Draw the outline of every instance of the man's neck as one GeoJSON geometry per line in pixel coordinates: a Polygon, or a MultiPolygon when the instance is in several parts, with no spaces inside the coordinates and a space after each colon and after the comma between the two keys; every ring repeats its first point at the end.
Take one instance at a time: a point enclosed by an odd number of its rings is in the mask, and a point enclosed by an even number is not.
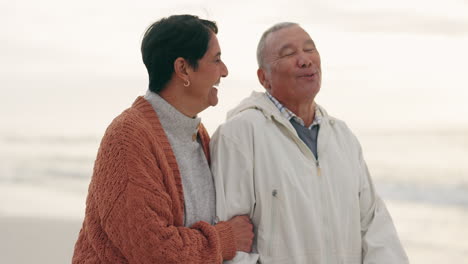
{"type": "Polygon", "coordinates": [[[301,118],[307,128],[313,123],[315,116],[315,111],[316,107],[315,100],[315,96],[309,96],[306,98],[298,98],[298,96],[276,96],[272,93],[271,89],[267,89],[267,92],[272,96],[290,111],[294,113],[297,117],[301,118]]]}
{"type": "Polygon", "coordinates": [[[314,101],[307,103],[286,103],[283,105],[303,120],[305,127],[309,127],[313,122],[315,115],[315,103],[314,101]]]}

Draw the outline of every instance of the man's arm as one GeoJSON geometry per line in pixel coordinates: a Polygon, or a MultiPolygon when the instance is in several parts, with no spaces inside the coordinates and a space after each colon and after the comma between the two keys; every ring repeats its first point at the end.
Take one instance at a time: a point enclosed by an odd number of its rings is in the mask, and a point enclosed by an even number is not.
{"type": "MultiPolygon", "coordinates": [[[[241,142],[235,138],[225,134],[224,132],[228,133],[233,131],[225,131],[222,125],[215,133],[212,138],[210,144],[211,160],[212,158],[211,167],[215,181],[216,193],[216,203],[217,215],[220,220],[225,220],[237,215],[244,215],[253,216],[255,205],[255,192],[253,178],[253,153],[252,148],[253,144],[248,144],[248,142],[241,142]]],[[[238,251],[235,258],[231,261],[224,263],[257,263],[258,258],[258,254],[238,251]]],[[[249,141],[249,137],[244,137],[245,141],[249,141]]]]}
{"type": "Polygon", "coordinates": [[[363,158],[361,147],[360,150],[359,161],[361,172],[361,186],[359,195],[360,201],[361,226],[363,261],[364,264],[378,263],[399,264],[410,263],[400,241],[391,217],[382,199],[376,193],[366,164],[363,158]]]}

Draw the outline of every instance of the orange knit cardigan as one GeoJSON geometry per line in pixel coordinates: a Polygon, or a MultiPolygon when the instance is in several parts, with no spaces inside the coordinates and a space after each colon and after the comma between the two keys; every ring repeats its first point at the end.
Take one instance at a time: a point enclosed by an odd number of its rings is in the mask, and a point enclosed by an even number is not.
{"type": "MultiPolygon", "coordinates": [[[[235,243],[230,223],[221,222],[213,226],[205,222],[198,222],[189,228],[183,226],[184,200],[181,178],[175,157],[167,137],[151,104],[142,97],[138,97],[132,106],[114,119],[106,131],[99,149],[87,197],[85,217],[74,251],[72,263],[221,263],[223,259],[232,259],[235,254],[235,243]]],[[[198,133],[209,162],[209,137],[204,127],[200,126],[198,133]]]]}

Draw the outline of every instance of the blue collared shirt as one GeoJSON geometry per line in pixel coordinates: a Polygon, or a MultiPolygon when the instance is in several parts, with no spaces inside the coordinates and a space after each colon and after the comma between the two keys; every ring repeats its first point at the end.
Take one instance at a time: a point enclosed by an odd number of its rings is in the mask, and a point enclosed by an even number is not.
{"type": "Polygon", "coordinates": [[[312,152],[318,161],[318,151],[317,146],[319,129],[322,118],[322,114],[315,104],[315,112],[314,119],[311,125],[307,127],[305,127],[304,121],[299,117],[283,105],[267,91],[266,93],[267,97],[271,100],[281,113],[291,123],[295,129],[299,137],[307,146],[312,152]]]}

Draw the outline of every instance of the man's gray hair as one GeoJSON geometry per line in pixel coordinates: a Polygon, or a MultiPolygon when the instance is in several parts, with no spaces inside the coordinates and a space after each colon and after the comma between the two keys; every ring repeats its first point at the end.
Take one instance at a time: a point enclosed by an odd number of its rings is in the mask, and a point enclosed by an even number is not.
{"type": "Polygon", "coordinates": [[[265,31],[261,37],[257,47],[257,57],[258,67],[260,68],[265,65],[264,64],[264,56],[263,54],[266,42],[266,38],[272,33],[282,29],[285,28],[293,26],[298,26],[299,24],[291,22],[282,22],[274,25],[265,31]]]}

